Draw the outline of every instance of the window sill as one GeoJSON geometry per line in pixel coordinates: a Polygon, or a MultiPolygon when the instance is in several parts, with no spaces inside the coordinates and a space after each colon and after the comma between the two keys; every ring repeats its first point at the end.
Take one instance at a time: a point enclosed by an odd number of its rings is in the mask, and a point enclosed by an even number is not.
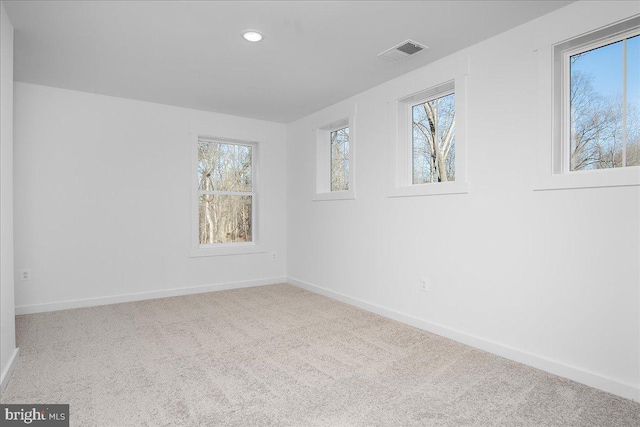
{"type": "Polygon", "coordinates": [[[404,197],[427,196],[461,194],[465,194],[469,193],[469,183],[467,182],[453,181],[455,182],[434,183],[413,185],[405,187],[399,187],[393,188],[388,191],[387,197],[393,198],[394,197],[404,197]]]}
{"type": "Polygon", "coordinates": [[[543,191],[590,188],[613,187],[640,186],[640,167],[633,167],[625,168],[571,172],[563,174],[556,174],[548,176],[544,178],[538,178],[534,183],[533,191],[543,191]]]}
{"type": "Polygon", "coordinates": [[[223,256],[234,255],[238,255],[258,253],[266,253],[268,249],[264,246],[249,244],[232,244],[228,245],[225,245],[221,247],[210,247],[194,249],[190,250],[189,258],[202,257],[223,256]]]}
{"type": "Polygon", "coordinates": [[[316,193],[313,198],[313,201],[319,201],[342,200],[354,200],[356,197],[354,190],[347,190],[345,191],[337,191],[322,193],[316,193]]]}

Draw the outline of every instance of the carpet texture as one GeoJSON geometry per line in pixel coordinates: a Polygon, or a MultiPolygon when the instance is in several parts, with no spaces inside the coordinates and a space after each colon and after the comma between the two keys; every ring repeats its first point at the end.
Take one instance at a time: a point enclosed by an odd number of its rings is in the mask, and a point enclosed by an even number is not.
{"type": "Polygon", "coordinates": [[[17,316],[17,341],[22,353],[9,385],[1,397],[2,403],[70,403],[71,426],[511,426],[640,426],[639,404],[396,322],[290,285],[283,284],[105,306],[17,316]]]}

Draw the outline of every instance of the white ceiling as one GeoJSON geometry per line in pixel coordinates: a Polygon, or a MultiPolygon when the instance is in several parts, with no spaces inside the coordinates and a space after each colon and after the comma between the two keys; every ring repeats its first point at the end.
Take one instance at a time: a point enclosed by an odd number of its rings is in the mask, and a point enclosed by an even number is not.
{"type": "Polygon", "coordinates": [[[231,1],[225,2],[203,1],[128,1],[108,2],[86,1],[5,1],[5,6],[15,29],[15,79],[19,81],[287,123],[509,29],[571,3],[567,1],[517,1],[280,1],[231,1]],[[392,63],[379,58],[377,54],[407,39],[412,39],[431,48],[401,63],[392,63]],[[241,32],[249,28],[261,30],[266,38],[260,43],[248,43],[241,38],[241,32]]]}

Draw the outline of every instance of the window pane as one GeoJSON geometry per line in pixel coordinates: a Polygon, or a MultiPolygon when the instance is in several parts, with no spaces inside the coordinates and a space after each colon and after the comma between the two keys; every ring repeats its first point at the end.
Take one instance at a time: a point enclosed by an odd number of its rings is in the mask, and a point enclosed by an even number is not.
{"type": "Polygon", "coordinates": [[[626,78],[626,87],[627,93],[626,97],[627,105],[627,117],[626,121],[627,135],[627,144],[626,153],[627,157],[626,166],[640,166],[640,35],[627,39],[627,45],[626,49],[627,57],[626,63],[627,67],[626,78]]]}
{"type": "Polygon", "coordinates": [[[252,242],[252,196],[214,195],[200,195],[199,206],[199,244],[208,244],[247,242],[252,242]]]}
{"type": "Polygon", "coordinates": [[[623,40],[575,55],[570,57],[570,167],[571,171],[610,168],[623,166],[622,156],[623,150],[623,134],[622,130],[623,116],[622,99],[623,77],[623,40]]]}
{"type": "Polygon", "coordinates": [[[344,191],[349,189],[349,127],[330,132],[331,167],[331,191],[344,191]]]}
{"type": "Polygon", "coordinates": [[[412,107],[412,184],[443,182],[455,180],[455,98],[453,93],[412,107]]]}
{"type": "Polygon", "coordinates": [[[210,191],[245,191],[250,192],[252,189],[252,151],[251,146],[236,144],[229,144],[214,142],[203,140],[198,140],[198,174],[199,190],[210,191]]]}

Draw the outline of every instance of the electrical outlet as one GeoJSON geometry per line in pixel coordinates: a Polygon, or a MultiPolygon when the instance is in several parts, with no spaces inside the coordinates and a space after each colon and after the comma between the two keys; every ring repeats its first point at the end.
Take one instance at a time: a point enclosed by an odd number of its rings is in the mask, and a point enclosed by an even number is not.
{"type": "Polygon", "coordinates": [[[276,259],[276,253],[271,253],[271,259],[274,260],[276,259]]]}
{"type": "Polygon", "coordinates": [[[32,276],[31,269],[24,269],[20,270],[20,277],[22,281],[27,281],[31,280],[32,276]]]}
{"type": "Polygon", "coordinates": [[[429,280],[427,277],[424,277],[420,278],[420,288],[419,286],[420,291],[424,292],[428,292],[429,290],[429,280]]]}

